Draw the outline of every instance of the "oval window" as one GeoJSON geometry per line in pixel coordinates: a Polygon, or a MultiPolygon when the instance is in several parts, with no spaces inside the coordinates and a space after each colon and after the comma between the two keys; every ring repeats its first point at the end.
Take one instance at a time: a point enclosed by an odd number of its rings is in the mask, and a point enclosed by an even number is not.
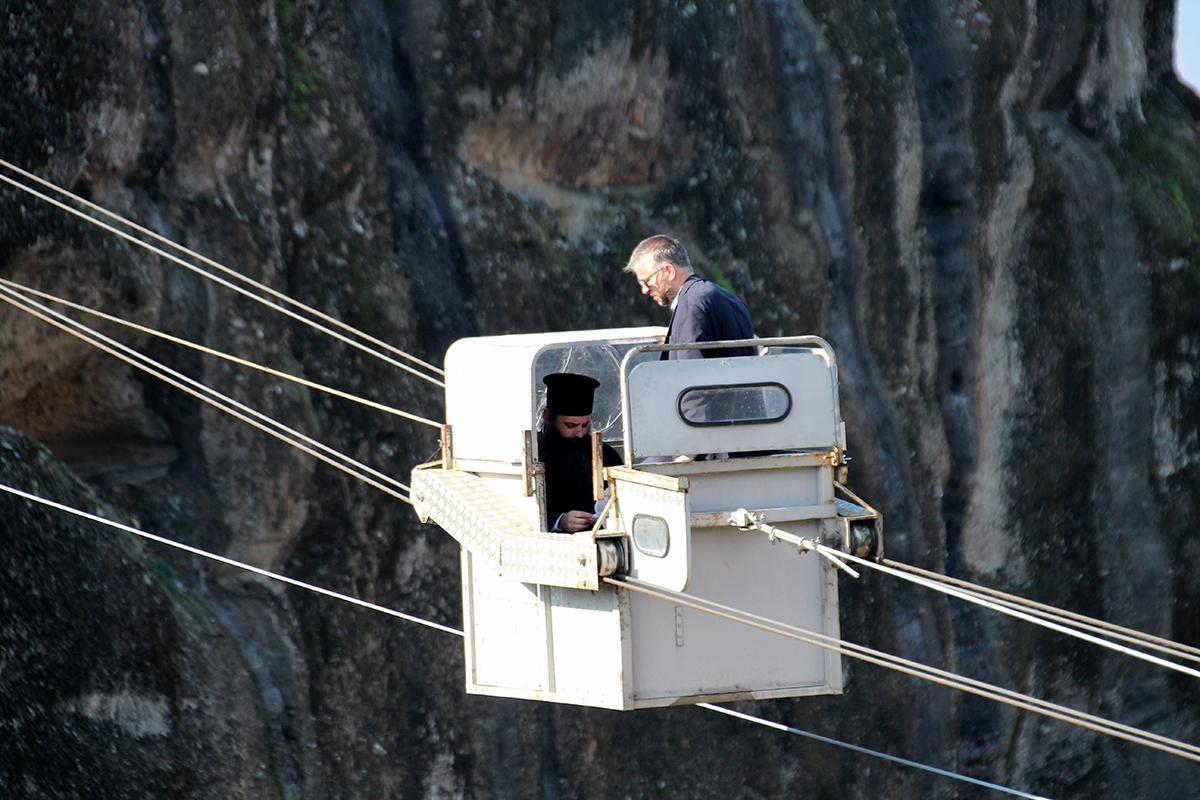
{"type": "Polygon", "coordinates": [[[678,413],[685,423],[694,426],[722,426],[778,422],[789,414],[792,403],[791,395],[783,384],[769,383],[695,387],[685,390],[679,396],[677,404],[678,413]]]}
{"type": "Polygon", "coordinates": [[[639,514],[634,517],[632,524],[632,536],[634,544],[638,551],[648,556],[659,558],[664,557],[669,549],[669,528],[667,522],[662,518],[656,516],[639,514]]]}

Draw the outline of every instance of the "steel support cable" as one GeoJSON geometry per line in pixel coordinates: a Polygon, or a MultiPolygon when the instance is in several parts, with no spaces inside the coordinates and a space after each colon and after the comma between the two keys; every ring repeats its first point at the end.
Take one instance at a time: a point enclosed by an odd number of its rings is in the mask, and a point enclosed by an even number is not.
{"type": "Polygon", "coordinates": [[[397,416],[437,428],[441,428],[441,423],[380,403],[293,375],[244,359],[111,315],[5,279],[0,279],[0,285],[21,293],[34,296],[99,318],[181,346],[289,381],[337,397],[397,416]]]}
{"type": "MultiPolygon", "coordinates": [[[[444,381],[421,372],[373,348],[363,344],[299,314],[281,305],[272,302],[164,250],[92,217],[70,206],[20,183],[5,175],[0,175],[0,181],[13,186],[94,225],[242,295],[322,332],[359,350],[372,355],[398,368],[444,389],[444,381]]],[[[261,285],[233,271],[229,270],[231,274],[257,285],[261,285]]]]}
{"type": "Polygon", "coordinates": [[[891,560],[885,559],[880,563],[905,572],[910,572],[928,579],[985,595],[1007,605],[1024,608],[1030,613],[1059,620],[1066,624],[1077,626],[1081,629],[1109,635],[1116,639],[1133,643],[1141,643],[1152,649],[1200,663],[1200,649],[1130,628],[1061,609],[994,589],[891,560]]]}
{"type": "Polygon", "coordinates": [[[376,481],[382,481],[406,491],[411,491],[407,485],[303,434],[266,415],[172,369],[62,314],[0,286],[0,298],[58,328],[148,373],[317,458],[406,502],[411,502],[409,498],[376,481]],[[369,479],[368,474],[378,480],[369,479]]]}
{"type": "MultiPolygon", "coordinates": [[[[177,549],[193,555],[212,560],[327,597],[460,637],[465,635],[461,630],[304,582],[160,536],[59,503],[0,483],[0,491],[43,505],[177,549]]],[[[844,742],[702,702],[699,707],[747,720],[811,738],[858,752],[940,775],[964,781],[1031,800],[1042,800],[1046,799],[897,757],[844,742]]]]}
{"type": "Polygon", "coordinates": [[[411,491],[409,486],[347,456],[255,410],[155,361],[120,343],[36,302],[22,296],[6,287],[0,286],[0,298],[20,309],[177,388],[221,410],[394,497],[411,505],[411,498],[384,483],[397,487],[405,492],[411,491]]]}
{"type": "Polygon", "coordinates": [[[631,578],[617,579],[606,577],[605,582],[789,638],[948,687],[1004,703],[1008,705],[1146,746],[1200,763],[1200,747],[1003,688],[839,639],[827,636],[689,595],[659,588],[631,578]]]}
{"type": "Polygon", "coordinates": [[[0,491],[43,505],[177,549],[231,566],[302,589],[427,627],[460,636],[464,635],[462,631],[451,627],[330,590],[194,547],[71,507],[0,483],[0,491]]]}
{"type": "Polygon", "coordinates": [[[798,735],[828,744],[834,744],[861,753],[903,765],[931,772],[938,775],[966,782],[988,789],[1028,800],[1051,800],[1043,796],[1032,794],[957,773],[848,743],[758,717],[731,709],[707,703],[698,703],[698,707],[724,714],[737,719],[750,722],[780,731],[798,735]]]}
{"type": "Polygon", "coordinates": [[[70,198],[88,208],[117,221],[138,232],[192,257],[213,268],[252,286],[285,303],[301,309],[326,322],[347,332],[360,337],[378,346],[440,375],[446,375],[443,370],[384,341],[378,339],[354,327],[248,277],[132,221],[64,189],[1,158],[0,165],[44,187],[70,198]]]}
{"type": "MultiPolygon", "coordinates": [[[[1063,634],[1196,678],[1200,678],[1200,671],[1144,652],[1055,621],[1048,614],[1036,615],[1013,607],[1011,603],[998,602],[971,590],[951,586],[836,550],[831,551],[837,555],[851,562],[933,590],[1063,634]]],[[[815,549],[819,552],[829,548],[818,544],[815,549]]]]}

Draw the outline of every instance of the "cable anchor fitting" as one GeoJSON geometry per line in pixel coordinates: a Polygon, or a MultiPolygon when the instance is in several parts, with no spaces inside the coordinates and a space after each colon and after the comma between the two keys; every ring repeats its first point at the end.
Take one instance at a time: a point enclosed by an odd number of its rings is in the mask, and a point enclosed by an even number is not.
{"type": "Polygon", "coordinates": [[[791,544],[801,552],[815,552],[855,578],[859,578],[860,574],[849,566],[837,556],[835,551],[814,540],[796,535],[764,522],[761,514],[756,514],[744,508],[740,508],[730,514],[729,524],[744,530],[758,530],[766,534],[773,545],[778,539],[791,544]]]}

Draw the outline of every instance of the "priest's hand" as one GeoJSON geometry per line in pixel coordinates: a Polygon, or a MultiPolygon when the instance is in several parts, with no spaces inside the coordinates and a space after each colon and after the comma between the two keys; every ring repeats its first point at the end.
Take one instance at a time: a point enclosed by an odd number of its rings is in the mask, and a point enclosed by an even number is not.
{"type": "Polygon", "coordinates": [[[562,530],[567,532],[574,533],[589,529],[595,521],[595,515],[585,511],[569,511],[562,515],[559,525],[562,530]]]}

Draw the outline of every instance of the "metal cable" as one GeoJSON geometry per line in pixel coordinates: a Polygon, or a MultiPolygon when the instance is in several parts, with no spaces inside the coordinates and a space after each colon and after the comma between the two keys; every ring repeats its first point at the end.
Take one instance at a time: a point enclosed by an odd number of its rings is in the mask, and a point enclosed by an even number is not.
{"type": "Polygon", "coordinates": [[[401,612],[298,580],[172,540],[65,505],[0,483],[1,491],[80,517],[171,547],[297,587],[407,621],[462,637],[464,631],[401,612]]]}
{"type": "Polygon", "coordinates": [[[0,279],[0,284],[21,293],[32,295],[140,332],[176,344],[319,391],[397,416],[437,428],[441,428],[441,423],[380,403],[348,393],[244,359],[111,315],[5,279],[0,279]]]}
{"type": "Polygon", "coordinates": [[[407,485],[305,435],[266,415],[172,369],[103,334],[0,285],[0,298],[21,309],[174,386],[324,461],[408,503],[407,498],[355,471],[360,470],[406,491],[411,490],[407,485]],[[332,458],[341,459],[343,465],[329,459],[332,458]],[[310,447],[328,455],[323,455],[313,451],[310,447]],[[262,421],[256,422],[245,415],[262,421]]]}
{"type": "MultiPolygon", "coordinates": [[[[204,558],[234,567],[314,593],[403,620],[461,637],[465,634],[461,630],[298,580],[163,537],[56,502],[0,483],[0,491],[119,530],[204,558]]],[[[963,781],[1030,800],[1049,800],[1044,798],[873,750],[706,703],[700,703],[699,707],[776,729],[808,737],[822,742],[943,776],[963,781]]]]}
{"type": "Polygon", "coordinates": [[[863,646],[803,629],[696,597],[659,588],[631,578],[616,579],[605,577],[605,582],[789,638],[955,689],[977,695],[1045,716],[1156,749],[1200,763],[1200,747],[1109,720],[1103,718],[932,667],[863,646]]]}
{"type": "MultiPolygon", "coordinates": [[[[376,350],[296,313],[289,309],[265,299],[193,264],[112,226],[95,219],[80,211],[20,183],[5,175],[0,175],[0,181],[13,186],[73,215],[141,247],[240,294],[327,334],[353,347],[376,357],[415,376],[440,387],[445,387],[444,381],[423,373],[376,350]]],[[[260,285],[243,276],[238,276],[244,280],[260,285]]],[[[230,270],[233,275],[239,274],[230,270]]],[[[0,160],[0,164],[7,163],[0,160]]]]}
{"type": "MultiPolygon", "coordinates": [[[[12,302],[7,291],[4,298],[12,304],[73,335],[77,336],[100,349],[155,376],[314,456],[403,500],[408,499],[298,443],[304,441],[326,452],[330,452],[367,472],[370,472],[389,482],[394,483],[407,490],[409,488],[395,480],[339,453],[86,327],[26,298],[20,299],[53,315],[76,325],[92,335],[78,333],[63,325],[55,323],[52,319],[39,314],[18,302],[12,302]],[[268,421],[274,426],[286,431],[285,436],[234,411],[231,407],[237,407],[252,415],[268,421]],[[92,336],[105,341],[119,349],[129,352],[133,358],[126,357],[108,347],[101,346],[92,336]],[[164,373],[168,373],[189,384],[199,387],[201,391],[193,391],[169,378],[164,373]],[[212,397],[203,393],[211,393],[212,397]]],[[[326,315],[278,291],[259,283],[166,238],[152,231],[58,187],[0,158],[0,164],[23,176],[72,199],[99,213],[201,261],[214,268],[254,287],[283,302],[303,310],[318,318],[375,344],[443,376],[445,372],[411,355],[352,327],[332,317],[326,315]]],[[[944,579],[944,576],[925,576],[922,580],[906,576],[900,568],[888,569],[882,565],[851,556],[848,557],[864,565],[898,577],[908,579],[937,591],[940,591],[1064,633],[1153,662],[1200,678],[1199,672],[1132,649],[1120,646],[1079,631],[1048,621],[1048,617],[1065,616],[1067,613],[1049,606],[1035,610],[1041,613],[1033,614],[1025,614],[1011,607],[1018,603],[1023,605],[1033,605],[1030,601],[1023,601],[1021,598],[999,597],[1000,602],[993,602],[978,596],[977,590],[960,586],[956,591],[936,585],[941,582],[950,583],[952,579],[944,579]]],[[[324,332],[350,345],[376,356],[429,382],[444,387],[444,383],[402,364],[275,304],[231,284],[189,263],[136,238],[92,218],[78,211],[0,174],[0,180],[216,282],[324,332]]],[[[83,312],[153,335],[259,371],[435,427],[440,424],[384,405],[364,399],[177,338],[4,280],[5,285],[56,302],[83,312]]],[[[108,524],[162,543],[182,549],[254,572],[255,573],[462,636],[462,632],[307,584],[112,522],[2,486],[0,488],[108,524]]],[[[1113,631],[1117,637],[1125,640],[1134,639],[1150,644],[1153,648],[1192,657],[1194,660],[1200,660],[1193,648],[1186,648],[1194,653],[1183,653],[1180,649],[1184,646],[1162,640],[1151,643],[1146,640],[1158,638],[1136,632],[1127,633],[1122,629],[1113,631]]],[[[1035,797],[952,773],[946,773],[940,770],[842,743],[845,746],[871,754],[930,770],[1024,797],[1035,797]]],[[[812,737],[836,743],[836,741],[739,713],[701,703],[703,707],[812,737]]],[[[1073,620],[1080,627],[1111,627],[1104,623],[1086,618],[1073,620]]],[[[623,584],[638,591],[646,591],[645,587],[636,587],[627,581],[614,581],[606,578],[608,583],[623,584]]],[[[718,614],[733,620],[738,613],[748,617],[754,616],[732,609],[725,609],[733,614],[718,614]]],[[[688,604],[700,611],[707,611],[708,613],[717,613],[715,610],[703,608],[700,604],[688,604]]],[[[862,657],[862,654],[857,656],[848,649],[841,651],[852,657],[862,657]]],[[[971,691],[966,685],[955,687],[962,690],[971,691]]],[[[1131,741],[1138,741],[1129,735],[1121,738],[1129,738],[1131,741]]],[[[789,635],[783,630],[774,631],[784,635],[789,635]]],[[[765,622],[782,627],[782,623],[765,622]]],[[[1165,737],[1154,737],[1171,743],[1165,737]]],[[[748,619],[738,621],[753,624],[748,619]]],[[[1120,735],[1116,731],[1109,731],[1112,735],[1120,735]]],[[[1099,722],[1114,725],[1098,718],[1099,722]]],[[[912,573],[919,571],[916,568],[911,568],[912,573]]],[[[758,624],[756,627],[766,628],[763,624],[758,624]]],[[[1150,742],[1140,742],[1155,747],[1150,742]]],[[[821,645],[818,640],[810,643],[821,645]]],[[[820,637],[819,634],[810,634],[813,637],[820,637]]],[[[837,553],[844,558],[847,554],[837,553]]],[[[928,675],[921,676],[932,680],[928,675]]],[[[1186,747],[1183,743],[1174,743],[1186,747]]],[[[922,668],[924,665],[914,665],[922,668]]],[[[1029,700],[1036,700],[1035,698],[1028,698],[1029,700]]],[[[878,654],[887,657],[887,654],[878,654]]],[[[1168,749],[1161,746],[1159,749],[1168,749]]]]}
{"type": "Polygon", "coordinates": [[[353,334],[440,375],[445,375],[443,370],[339,320],[323,313],[283,293],[273,289],[134,222],[62,188],[1,158],[0,164],[28,179],[72,199],[88,208],[115,220],[153,239],[178,250],[216,269],[253,286],[286,303],[303,310],[326,322],[353,334]]]}
{"type": "MultiPolygon", "coordinates": [[[[1194,677],[1200,679],[1200,671],[1114,642],[1072,626],[1061,624],[1052,619],[1053,615],[1044,613],[1037,615],[1013,607],[1013,602],[1005,603],[990,599],[974,591],[945,585],[935,580],[907,573],[898,569],[836,550],[831,551],[837,555],[859,565],[923,586],[930,589],[1066,635],[1194,677]]],[[[815,549],[820,552],[831,548],[818,544],[815,549]]]]}
{"type": "Polygon", "coordinates": [[[118,342],[13,291],[0,285],[0,298],[42,320],[100,349],[229,414],[398,499],[411,504],[409,497],[379,481],[384,481],[409,493],[410,487],[315,440],[261,413],[159,363],[118,342]],[[363,473],[375,476],[376,480],[363,473]]]}
{"type": "MultiPolygon", "coordinates": [[[[885,661],[903,663],[907,660],[837,640],[686,595],[643,585],[633,579],[614,580],[606,577],[607,583],[675,602],[708,613],[839,652],[843,654],[983,696],[991,696],[956,681],[941,681],[921,671],[941,672],[913,662],[906,662],[916,669],[904,669],[885,661]],[[844,648],[826,643],[822,639],[840,643],[844,648]],[[865,653],[874,653],[882,658],[865,657],[865,653]],[[850,648],[865,652],[855,654],[850,648]]],[[[169,546],[342,601],[459,636],[464,636],[462,631],[316,586],[171,540],[0,484],[0,490],[169,546]]],[[[1096,718],[1101,725],[1090,725],[1079,719],[1068,719],[1067,716],[1090,717],[1059,706],[1065,714],[1059,716],[1027,704],[1013,703],[994,696],[992,698],[1101,732],[1194,760],[1200,760],[1200,754],[1190,754],[1184,750],[1199,750],[1190,745],[1132,729],[1140,737],[1122,732],[1128,727],[1096,718]]],[[[702,707],[846,748],[1025,798],[1042,799],[1036,796],[885,754],[705,703],[702,707]]],[[[1054,706],[1034,698],[1025,698],[1040,706],[1054,706]]]]}
{"type": "Polygon", "coordinates": [[[984,788],[1029,800],[1051,800],[1043,796],[1031,794],[957,773],[848,743],[727,708],[707,703],[698,703],[698,707],[777,730],[801,736],[825,743],[842,747],[857,752],[942,776],[970,783],[984,788]]]}
{"type": "Polygon", "coordinates": [[[999,602],[1026,609],[1030,613],[1060,620],[1065,623],[1098,633],[1105,632],[1117,639],[1129,642],[1139,642],[1152,649],[1200,663],[1200,649],[1157,636],[1051,606],[994,589],[884,558],[882,563],[895,569],[916,574],[929,579],[989,596],[999,602]]]}

